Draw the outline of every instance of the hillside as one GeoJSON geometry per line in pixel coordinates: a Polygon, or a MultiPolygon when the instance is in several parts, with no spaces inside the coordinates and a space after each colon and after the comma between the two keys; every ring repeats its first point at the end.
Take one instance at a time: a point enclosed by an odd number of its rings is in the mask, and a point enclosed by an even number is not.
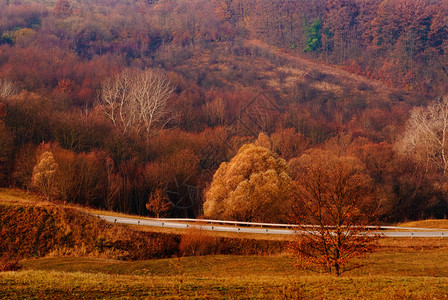
{"type": "Polygon", "coordinates": [[[0,298],[172,298],[367,299],[436,299],[448,296],[448,239],[418,237],[410,228],[447,230],[448,198],[448,0],[268,0],[0,0],[0,298]],[[311,233],[284,236],[254,233],[206,231],[191,225],[184,229],[135,225],[122,225],[101,220],[99,214],[140,218],[212,218],[243,222],[283,223],[312,225],[311,233]],[[367,233],[366,224],[398,224],[398,231],[412,237],[378,237],[367,233]],[[311,271],[334,273],[338,277],[316,274],[311,271]]]}
{"type": "Polygon", "coordinates": [[[257,238],[243,235],[217,235],[205,233],[195,229],[172,232],[168,229],[162,231],[155,229],[121,225],[108,223],[96,217],[85,208],[52,203],[43,200],[16,190],[0,189],[0,237],[2,241],[0,248],[2,255],[0,262],[16,261],[26,259],[44,257],[90,257],[121,260],[140,260],[178,256],[218,254],[265,254],[280,253],[286,249],[287,241],[281,240],[257,238]]]}
{"type": "MultiPolygon", "coordinates": [[[[244,76],[254,76],[251,83],[264,89],[282,93],[285,97],[294,85],[304,84],[323,92],[333,93],[339,97],[356,95],[365,98],[368,103],[393,98],[394,94],[401,95],[400,101],[411,102],[413,97],[417,97],[417,93],[413,93],[404,89],[391,86],[383,82],[350,72],[340,66],[318,62],[302,54],[285,50],[268,44],[260,40],[252,39],[244,42],[240,49],[234,49],[236,55],[225,50],[229,45],[224,44],[198,54],[193,53],[191,58],[186,61],[186,66],[204,74],[208,78],[216,78],[218,82],[208,82],[204,85],[221,83],[228,87],[241,88],[248,88],[252,86],[238,79],[238,71],[250,72],[244,76]],[[226,55],[217,55],[220,53],[226,53],[226,55]],[[224,74],[232,74],[225,77],[224,74]]],[[[188,72],[188,69],[179,68],[184,72],[188,72]]]]}
{"type": "MultiPolygon", "coordinates": [[[[77,209],[29,199],[26,204],[4,199],[8,192],[2,191],[0,198],[0,231],[2,260],[19,260],[24,258],[54,256],[89,256],[129,260],[169,257],[175,254],[178,241],[176,236],[171,235],[144,233],[113,224],[107,223],[77,209]]],[[[15,198],[20,198],[24,195],[19,193],[15,198]]]]}

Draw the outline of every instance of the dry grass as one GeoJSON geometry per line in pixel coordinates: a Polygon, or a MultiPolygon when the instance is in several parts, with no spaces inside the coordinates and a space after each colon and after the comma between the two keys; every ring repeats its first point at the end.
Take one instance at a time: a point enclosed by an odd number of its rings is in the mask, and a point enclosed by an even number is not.
{"type": "MultiPolygon", "coordinates": [[[[49,202],[39,196],[17,189],[12,189],[0,188],[0,204],[6,206],[12,206],[16,205],[23,206],[53,207],[68,208],[74,209],[94,215],[98,214],[123,217],[142,219],[147,219],[146,217],[95,209],[83,207],[83,206],[70,204],[66,205],[56,202],[49,202]]],[[[227,238],[259,239],[263,240],[284,241],[290,240],[290,236],[269,234],[264,234],[238,233],[213,231],[206,233],[211,236],[217,236],[227,238]]],[[[444,239],[432,238],[426,238],[421,243],[418,238],[383,238],[380,246],[388,246],[390,245],[397,246],[405,241],[406,247],[413,244],[419,245],[426,244],[437,246],[446,246],[444,239]]],[[[434,229],[448,229],[448,220],[424,220],[397,224],[397,226],[404,227],[410,227],[434,229]]],[[[162,233],[178,235],[187,233],[185,229],[180,229],[163,227],[157,227],[130,225],[121,225],[138,231],[147,232],[162,233]]]]}
{"type": "Polygon", "coordinates": [[[378,243],[380,250],[394,250],[399,251],[409,249],[419,250],[426,249],[447,249],[444,251],[448,251],[448,238],[429,238],[417,237],[415,238],[411,237],[399,238],[388,237],[379,239],[378,243]]]}
{"type": "Polygon", "coordinates": [[[365,261],[367,266],[345,274],[339,278],[327,275],[319,275],[294,269],[289,256],[217,256],[189,257],[178,259],[164,259],[136,262],[125,262],[87,258],[51,258],[23,261],[24,271],[0,273],[1,297],[6,298],[59,298],[126,298],[130,297],[193,298],[222,298],[307,299],[311,298],[328,299],[439,299],[448,296],[448,255],[447,251],[430,250],[420,251],[410,250],[402,253],[384,251],[371,255],[365,261]]]}
{"type": "Polygon", "coordinates": [[[60,201],[55,201],[49,202],[43,197],[35,194],[29,193],[23,190],[17,189],[0,188],[0,204],[4,205],[15,206],[25,206],[29,205],[45,207],[45,206],[71,208],[94,215],[102,214],[103,215],[111,215],[115,216],[142,219],[146,219],[143,216],[133,215],[115,212],[96,209],[85,207],[80,205],[72,204],[64,204],[60,201]]]}
{"type": "Polygon", "coordinates": [[[448,230],[448,220],[445,219],[441,220],[429,219],[431,220],[425,220],[408,222],[400,224],[397,226],[406,227],[424,228],[439,229],[444,229],[448,230]]]}
{"type": "MultiPolygon", "coordinates": [[[[345,274],[340,278],[327,275],[317,275],[308,271],[300,271],[293,268],[291,258],[288,254],[247,256],[237,255],[212,255],[196,257],[173,258],[139,261],[121,261],[96,257],[51,257],[22,260],[23,271],[0,273],[0,298],[12,299],[19,298],[61,298],[68,299],[91,298],[237,298],[302,299],[300,298],[341,299],[366,298],[371,299],[436,299],[448,296],[448,239],[438,238],[381,238],[379,242],[379,250],[361,261],[365,266],[345,274]]],[[[19,191],[2,189],[0,193],[0,203],[8,210],[31,207],[46,209],[61,209],[62,205],[56,205],[19,191]]],[[[197,246],[197,242],[220,238],[231,248],[246,247],[249,234],[210,232],[192,233],[190,229],[185,236],[186,246],[197,246]]],[[[162,233],[186,233],[182,230],[141,226],[128,226],[112,225],[124,231],[128,230],[162,233]]],[[[444,228],[445,221],[429,220],[403,224],[406,227],[421,227],[444,228]]],[[[254,245],[259,243],[265,247],[264,242],[274,244],[291,238],[286,236],[259,235],[260,242],[250,242],[254,245]]]]}
{"type": "Polygon", "coordinates": [[[170,257],[180,253],[184,255],[231,254],[267,254],[283,252],[286,246],[286,242],[275,240],[253,239],[240,236],[234,236],[224,237],[217,234],[196,229],[185,230],[180,234],[170,234],[166,232],[156,232],[145,229],[150,227],[138,226],[127,226],[109,223],[85,213],[86,209],[45,202],[33,199],[21,200],[20,195],[6,198],[11,199],[4,203],[0,199],[0,236],[3,240],[0,245],[1,259],[8,261],[31,257],[58,256],[83,256],[126,259],[127,260],[138,260],[152,258],[170,257]]]}
{"type": "Polygon", "coordinates": [[[15,260],[29,257],[56,256],[91,256],[128,259],[140,259],[171,256],[177,252],[178,237],[160,233],[143,232],[137,231],[115,224],[111,224],[75,209],[42,202],[34,204],[18,202],[9,202],[5,204],[0,201],[0,260],[15,260]]]}
{"type": "Polygon", "coordinates": [[[128,298],[200,299],[244,298],[249,299],[360,299],[437,299],[444,298],[448,291],[448,280],[444,278],[437,278],[425,277],[421,278],[407,277],[374,277],[368,276],[348,278],[335,278],[331,276],[308,276],[304,277],[266,276],[250,275],[243,278],[238,276],[222,278],[210,278],[184,277],[180,281],[178,276],[167,276],[161,277],[147,276],[98,274],[32,271],[26,271],[17,273],[7,273],[0,275],[0,283],[3,287],[2,297],[11,299],[22,298],[52,298],[75,299],[86,298],[93,299],[98,298],[119,299],[128,298]]]}
{"type": "MultiPolygon", "coordinates": [[[[262,234],[246,233],[242,232],[240,233],[232,232],[210,231],[205,231],[204,234],[213,237],[219,237],[233,239],[251,239],[256,240],[279,241],[288,241],[292,238],[286,235],[270,234],[262,234]]],[[[188,233],[187,229],[176,228],[158,227],[147,226],[129,225],[121,225],[140,231],[147,232],[166,233],[171,234],[182,235],[188,233]]]]}
{"type": "MultiPolygon", "coordinates": [[[[187,277],[208,278],[244,277],[257,276],[291,277],[311,276],[316,274],[309,271],[293,269],[293,257],[286,255],[249,256],[210,255],[206,256],[184,257],[181,260],[183,275],[187,277]]],[[[401,251],[380,251],[372,254],[362,260],[364,267],[343,274],[343,277],[379,276],[443,277],[448,279],[448,253],[445,249],[419,250],[408,249],[401,251]]],[[[49,257],[51,258],[30,259],[21,261],[24,270],[56,271],[67,272],[102,273],[108,274],[125,275],[178,276],[177,258],[171,258],[141,261],[121,261],[97,258],[67,258],[49,257]]]]}
{"type": "Polygon", "coordinates": [[[41,197],[28,193],[22,190],[16,189],[14,189],[0,188],[0,203],[1,203],[5,205],[34,205],[39,203],[42,204],[48,204],[50,205],[52,203],[47,202],[41,197]]]}

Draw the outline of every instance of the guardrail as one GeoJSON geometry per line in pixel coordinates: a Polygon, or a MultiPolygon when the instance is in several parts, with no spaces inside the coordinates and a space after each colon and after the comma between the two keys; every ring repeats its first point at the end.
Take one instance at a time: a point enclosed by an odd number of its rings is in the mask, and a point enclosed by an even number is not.
{"type": "MultiPolygon", "coordinates": [[[[261,227],[270,227],[287,228],[302,227],[297,225],[291,224],[286,224],[264,223],[252,222],[232,221],[218,220],[202,219],[180,218],[152,218],[152,220],[171,222],[180,222],[206,224],[234,225],[236,226],[240,225],[261,227]]],[[[304,225],[307,226],[312,226],[310,225],[304,225]]]]}
{"type": "MultiPolygon", "coordinates": [[[[292,229],[297,228],[309,228],[316,227],[316,225],[306,225],[284,224],[268,223],[250,222],[232,221],[218,220],[202,219],[180,218],[152,218],[152,220],[162,221],[167,222],[173,222],[194,223],[200,225],[208,224],[229,225],[242,226],[253,227],[257,227],[288,228],[292,229]]],[[[426,231],[439,230],[441,229],[421,228],[406,227],[392,226],[381,226],[370,225],[364,227],[368,229],[381,230],[407,230],[426,231]]]]}
{"type": "MultiPolygon", "coordinates": [[[[217,220],[191,219],[172,219],[162,218],[164,219],[134,218],[114,216],[98,215],[97,216],[109,222],[136,225],[186,229],[186,228],[197,227],[205,230],[243,233],[270,234],[291,235],[296,232],[295,228],[303,229],[304,226],[309,227],[314,227],[310,225],[278,224],[268,223],[258,223],[231,221],[217,220]],[[294,227],[290,229],[284,227],[294,227]]],[[[448,237],[448,232],[441,229],[415,228],[391,226],[368,226],[369,229],[373,229],[373,235],[379,232],[376,230],[393,229],[379,234],[383,236],[398,237],[448,237]],[[402,231],[402,229],[409,229],[413,231],[402,231]]]]}

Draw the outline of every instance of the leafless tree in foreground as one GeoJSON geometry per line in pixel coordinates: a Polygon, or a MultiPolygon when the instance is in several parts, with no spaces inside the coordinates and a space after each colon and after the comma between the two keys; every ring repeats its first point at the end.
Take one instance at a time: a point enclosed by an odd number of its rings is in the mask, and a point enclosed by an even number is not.
{"type": "Polygon", "coordinates": [[[168,81],[166,77],[162,72],[149,69],[145,70],[129,70],[129,69],[103,81],[99,98],[99,102],[102,109],[115,126],[120,128],[124,134],[132,132],[145,135],[147,137],[153,133],[155,128],[162,129],[171,120],[170,111],[167,104],[169,98],[174,89],[168,81]]]}
{"type": "Polygon", "coordinates": [[[291,244],[291,248],[296,258],[296,267],[322,272],[334,273],[338,276],[344,272],[360,266],[356,259],[374,250],[377,236],[370,234],[366,226],[373,218],[376,207],[371,178],[366,173],[364,168],[359,160],[352,157],[338,156],[327,151],[313,149],[291,161],[289,166],[295,174],[296,192],[296,201],[293,207],[293,223],[300,224],[295,239],[291,244]]]}

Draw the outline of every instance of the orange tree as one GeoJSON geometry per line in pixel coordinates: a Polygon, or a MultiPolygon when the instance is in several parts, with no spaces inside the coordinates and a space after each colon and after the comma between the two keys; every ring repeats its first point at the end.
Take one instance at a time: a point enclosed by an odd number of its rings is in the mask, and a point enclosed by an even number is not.
{"type": "Polygon", "coordinates": [[[352,260],[373,251],[377,237],[368,232],[367,223],[373,220],[376,205],[371,178],[366,174],[365,169],[359,160],[353,157],[339,156],[327,151],[312,149],[298,158],[291,160],[289,164],[296,184],[296,199],[293,208],[293,220],[296,224],[300,224],[295,239],[291,244],[291,248],[296,257],[296,265],[301,268],[322,272],[334,273],[338,276],[342,273],[360,265],[352,260]]]}
{"type": "Polygon", "coordinates": [[[291,179],[288,173],[286,162],[269,149],[269,139],[264,139],[262,135],[255,144],[247,144],[241,147],[237,155],[228,162],[223,162],[215,174],[210,187],[205,194],[204,213],[205,217],[231,220],[261,222],[285,222],[291,205],[291,179]]]}

